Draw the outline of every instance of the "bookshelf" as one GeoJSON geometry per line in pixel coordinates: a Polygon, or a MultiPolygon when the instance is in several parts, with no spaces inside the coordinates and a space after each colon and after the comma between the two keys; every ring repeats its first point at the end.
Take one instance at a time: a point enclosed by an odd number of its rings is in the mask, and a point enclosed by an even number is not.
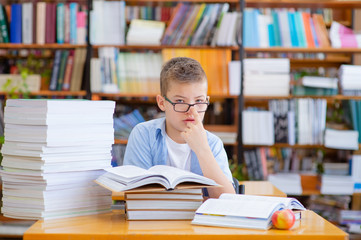
{"type": "MultiPolygon", "coordinates": [[[[305,69],[326,68],[331,68],[338,69],[341,64],[361,64],[355,60],[360,54],[361,48],[347,47],[338,48],[328,47],[282,47],[278,46],[268,47],[248,47],[240,46],[245,52],[240,58],[245,60],[246,56],[253,58],[281,57],[282,56],[290,60],[290,68],[292,73],[305,69]],[[321,54],[326,57],[322,59],[315,59],[309,58],[298,59],[294,56],[300,55],[305,56],[309,55],[316,56],[321,54]]],[[[337,12],[341,11],[345,12],[346,20],[337,19],[338,22],[350,28],[355,27],[356,22],[352,21],[355,9],[359,10],[361,7],[361,1],[331,1],[285,0],[274,1],[272,0],[246,0],[244,6],[252,8],[291,8],[296,10],[304,8],[316,9],[317,8],[330,8],[337,12]]],[[[254,144],[241,144],[239,152],[246,151],[257,148],[269,149],[274,154],[273,165],[270,167],[275,167],[277,158],[284,160],[288,157],[282,159],[283,149],[287,149],[296,155],[295,151],[302,151],[304,158],[312,158],[306,154],[312,150],[314,159],[318,162],[320,157],[316,155],[323,151],[322,162],[338,159],[342,162],[345,158],[333,153],[337,150],[328,148],[323,144],[300,144],[296,142],[295,144],[283,143],[275,143],[271,145],[262,144],[258,145],[254,144]]],[[[269,102],[274,100],[287,101],[303,99],[309,99],[313,100],[322,99],[326,101],[327,109],[331,108],[347,100],[359,101],[361,96],[345,96],[338,88],[338,92],[334,95],[330,96],[298,96],[291,94],[280,96],[269,96],[260,94],[260,96],[248,96],[241,92],[240,99],[240,113],[248,107],[258,107],[268,110],[269,106],[269,102]]],[[[310,196],[322,197],[321,186],[321,177],[316,171],[312,174],[306,171],[302,171],[302,163],[300,159],[297,172],[299,174],[302,187],[302,193],[297,198],[310,200],[310,196]]],[[[360,202],[360,198],[358,193],[350,193],[351,200],[350,209],[357,210],[360,202]]],[[[290,86],[296,85],[296,81],[290,80],[290,86]]],[[[238,136],[242,137],[242,128],[240,126],[238,136]]],[[[242,75],[242,86],[246,84],[242,75]]],[[[346,155],[350,156],[353,151],[349,151],[346,155]]],[[[326,23],[326,27],[330,28],[331,24],[326,23]]],[[[301,158],[302,154],[298,154],[297,158],[301,158]]],[[[285,162],[277,162],[277,164],[285,164],[285,162]]],[[[279,172],[284,171],[283,166],[279,172]]],[[[288,168],[288,173],[293,172],[288,168]]],[[[242,126],[242,120],[238,125],[242,126]]],[[[246,162],[246,156],[242,160],[246,162]]]]}
{"type": "MultiPolygon", "coordinates": [[[[2,30],[0,37],[0,55],[2,63],[7,60],[8,67],[1,70],[1,73],[7,73],[16,74],[28,71],[33,74],[41,75],[41,81],[39,90],[27,92],[25,97],[60,98],[89,98],[88,94],[87,85],[88,80],[82,78],[88,74],[84,69],[85,56],[74,61],[75,56],[72,52],[79,52],[88,47],[86,39],[86,22],[90,22],[86,18],[88,6],[88,1],[78,1],[70,2],[65,4],[60,2],[30,1],[18,3],[6,1],[2,1],[0,11],[1,12],[0,23],[2,30]],[[77,87],[74,85],[71,90],[65,86],[58,89],[49,89],[48,85],[51,80],[52,74],[54,79],[61,85],[66,77],[68,84],[70,79],[78,79],[77,87]],[[56,52],[65,52],[70,53],[61,57],[64,67],[59,65],[57,68],[62,68],[55,74],[53,74],[56,63],[55,58],[56,52]]],[[[0,95],[8,97],[7,90],[0,89],[0,95]]],[[[21,94],[14,93],[22,98],[21,94]]]]}

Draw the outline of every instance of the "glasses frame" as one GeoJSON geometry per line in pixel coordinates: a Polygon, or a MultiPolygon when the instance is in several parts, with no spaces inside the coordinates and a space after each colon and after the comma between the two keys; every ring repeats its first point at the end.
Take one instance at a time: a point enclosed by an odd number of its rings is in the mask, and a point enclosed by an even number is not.
{"type": "Polygon", "coordinates": [[[208,102],[198,103],[191,104],[185,103],[175,103],[173,102],[165,96],[163,96],[165,100],[169,102],[169,103],[173,105],[173,109],[175,112],[184,113],[188,112],[190,108],[190,107],[195,106],[201,104],[206,104],[207,106],[207,108],[203,111],[199,111],[197,110],[198,113],[206,112],[207,109],[210,103],[209,102],[209,98],[207,95],[207,99],[206,101],[208,102]],[[188,107],[186,111],[177,111],[175,108],[175,107],[177,104],[188,105],[188,107]]]}

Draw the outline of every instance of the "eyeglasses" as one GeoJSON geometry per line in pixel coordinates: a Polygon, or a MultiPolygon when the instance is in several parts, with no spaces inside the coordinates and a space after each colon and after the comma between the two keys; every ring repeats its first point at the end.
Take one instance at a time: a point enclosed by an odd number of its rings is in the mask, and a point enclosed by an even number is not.
{"type": "Polygon", "coordinates": [[[190,107],[194,106],[197,112],[204,112],[206,111],[209,104],[209,102],[201,102],[192,104],[184,103],[174,103],[165,96],[164,95],[165,100],[166,100],[171,104],[173,105],[174,111],[184,113],[189,111],[190,107]]]}

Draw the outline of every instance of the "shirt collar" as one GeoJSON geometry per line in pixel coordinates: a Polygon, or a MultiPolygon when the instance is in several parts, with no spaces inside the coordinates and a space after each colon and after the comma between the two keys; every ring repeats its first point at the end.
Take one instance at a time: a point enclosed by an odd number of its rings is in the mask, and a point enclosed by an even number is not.
{"type": "Polygon", "coordinates": [[[165,127],[165,117],[162,118],[157,122],[156,127],[156,137],[158,137],[160,133],[164,138],[166,136],[165,127]]]}

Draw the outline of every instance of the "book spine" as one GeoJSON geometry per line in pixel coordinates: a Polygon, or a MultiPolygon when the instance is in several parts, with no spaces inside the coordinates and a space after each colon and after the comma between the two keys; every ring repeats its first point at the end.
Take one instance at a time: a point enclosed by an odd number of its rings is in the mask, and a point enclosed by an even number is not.
{"type": "Polygon", "coordinates": [[[60,63],[62,54],[62,50],[56,50],[55,55],[53,66],[52,73],[50,81],[49,90],[55,91],[57,87],[57,82],[59,71],[60,63]]]}
{"type": "Polygon", "coordinates": [[[4,43],[9,43],[10,38],[9,40],[8,23],[7,18],[4,6],[2,5],[0,5],[0,29],[2,37],[4,43]]]}
{"type": "Polygon", "coordinates": [[[20,4],[12,4],[11,7],[11,13],[10,32],[10,42],[13,43],[22,43],[22,5],[20,4]]]}
{"type": "Polygon", "coordinates": [[[78,4],[76,3],[71,3],[69,4],[70,14],[70,43],[73,44],[77,44],[77,20],[78,4]]]}
{"type": "Polygon", "coordinates": [[[56,26],[56,30],[57,34],[56,35],[56,39],[58,44],[63,44],[64,42],[64,36],[65,10],[65,4],[63,3],[58,3],[57,6],[57,11],[56,20],[57,18],[56,26]]]}

